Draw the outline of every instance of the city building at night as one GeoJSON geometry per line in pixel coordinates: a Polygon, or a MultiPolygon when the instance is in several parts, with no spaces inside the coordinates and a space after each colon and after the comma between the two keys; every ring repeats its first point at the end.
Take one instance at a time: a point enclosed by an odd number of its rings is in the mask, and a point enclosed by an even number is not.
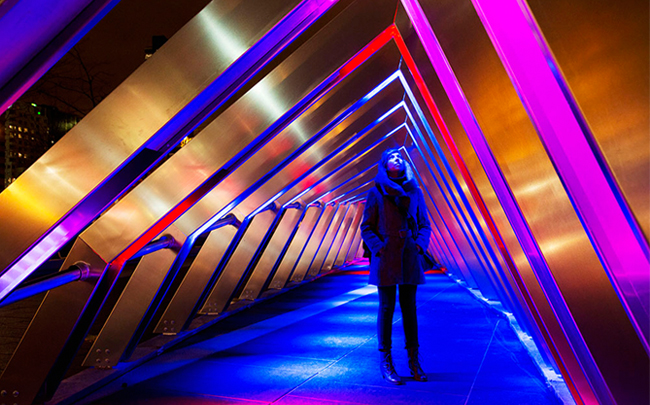
{"type": "Polygon", "coordinates": [[[69,130],[78,122],[79,118],[73,115],[64,113],[53,107],[25,102],[16,102],[7,109],[0,117],[0,126],[4,136],[3,148],[4,152],[3,176],[5,189],[9,185],[28,168],[69,130]]]}
{"type": "Polygon", "coordinates": [[[0,110],[3,114],[6,188],[0,193],[0,404],[99,405],[244,403],[288,405],[448,404],[483,405],[648,405],[650,401],[650,3],[640,1],[542,0],[214,0],[189,15],[163,45],[155,37],[145,62],[141,55],[152,34],[168,31],[151,27],[141,39],[129,41],[130,29],[178,13],[192,2],[137,0],[132,2],[59,0],[57,7],[43,8],[43,2],[9,1],[0,6],[0,44],[5,62],[0,68],[0,110]],[[15,102],[68,50],[93,28],[124,37],[138,67],[77,123],[43,106],[15,102]],[[127,3],[146,2],[117,23],[105,26],[127,3]]]}

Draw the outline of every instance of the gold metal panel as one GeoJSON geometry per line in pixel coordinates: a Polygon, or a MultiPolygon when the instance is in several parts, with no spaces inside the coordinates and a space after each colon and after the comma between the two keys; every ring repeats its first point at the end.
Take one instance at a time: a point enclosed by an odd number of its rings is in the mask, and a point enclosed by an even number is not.
{"type": "MultiPolygon", "coordinates": [[[[5,391],[9,393],[18,392],[20,397],[12,398],[13,402],[23,405],[28,405],[33,402],[46,379],[51,378],[53,386],[49,390],[54,390],[68,367],[69,363],[58,364],[58,369],[53,369],[59,360],[62,353],[76,351],[82,340],[95,314],[96,302],[88,309],[89,300],[102,279],[92,278],[86,280],[73,282],[48,292],[38,311],[32,320],[20,343],[0,377],[0,391],[5,391]],[[69,339],[74,332],[77,332],[76,339],[69,339]]],[[[83,261],[89,264],[91,269],[101,274],[107,264],[98,256],[81,240],[76,240],[61,269],[66,269],[78,261],[83,261]]],[[[109,279],[110,275],[104,274],[103,279],[109,279]]]]}
{"type": "MultiPolygon", "coordinates": [[[[141,66],[11,185],[0,194],[0,217],[4,219],[0,236],[0,272],[5,269],[48,232],[53,232],[39,247],[46,251],[29,260],[42,260],[71,238],[122,191],[112,189],[120,181],[105,185],[104,181],[116,175],[122,166],[132,159],[144,159],[142,171],[152,162],[143,157],[158,153],[142,147],[173,117],[212,82],[236,59],[289,11],[297,1],[280,1],[254,0],[232,9],[220,2],[212,2],[180,30],[149,60],[141,66]],[[85,209],[74,213],[74,217],[57,228],[56,224],[80,205],[85,209]],[[261,7],[269,13],[265,15],[250,11],[261,7]],[[92,202],[84,201],[92,192],[95,198],[92,202]]],[[[27,274],[11,274],[12,279],[24,278],[27,274]]],[[[119,173],[123,177],[135,176],[133,173],[119,173]]],[[[126,187],[134,178],[121,186],[126,187]]]]}
{"type": "Polygon", "coordinates": [[[348,203],[340,207],[330,227],[334,236],[330,245],[321,244],[321,248],[327,248],[327,253],[321,269],[320,267],[320,272],[326,272],[332,269],[345,233],[345,224],[347,220],[348,224],[354,212],[353,204],[348,203]]]}
{"type": "Polygon", "coordinates": [[[167,306],[159,322],[153,332],[167,334],[177,334],[189,323],[200,298],[207,287],[221,260],[237,231],[235,227],[228,225],[212,231],[207,238],[175,293],[171,301],[167,306]]]}
{"type": "MultiPolygon", "coordinates": [[[[353,4],[303,44],[228,108],[220,114],[187,144],[169,159],[101,217],[85,233],[84,238],[104,257],[112,259],[139,237],[143,233],[207,182],[218,182],[223,171],[228,172],[236,168],[240,153],[253,150],[262,144],[263,135],[268,128],[374,37],[383,27],[386,11],[379,8],[364,16],[364,30],[349,36],[346,28],[358,22],[359,15],[355,13],[366,7],[365,0],[353,4]],[[131,225],[125,229],[122,225],[126,220],[131,225]],[[329,55],[324,64],[323,54],[329,55]]],[[[223,200],[216,195],[221,194],[229,201],[243,190],[237,184],[225,182],[215,193],[214,199],[223,200]]],[[[177,224],[178,228],[185,232],[196,229],[205,222],[201,219],[191,224],[192,213],[187,214],[183,224],[177,224]]],[[[259,172],[259,167],[249,169],[259,172]]]]}
{"type": "Polygon", "coordinates": [[[339,253],[335,261],[335,266],[338,267],[343,265],[348,259],[355,237],[358,233],[359,225],[362,219],[365,206],[365,203],[356,203],[356,211],[354,217],[348,226],[346,230],[346,236],[343,242],[339,253]]]}
{"type": "MultiPolygon", "coordinates": [[[[298,194],[315,185],[313,189],[302,195],[301,200],[311,201],[324,191],[331,189],[337,184],[334,172],[341,171],[343,167],[349,165],[363,167],[367,164],[376,163],[385,148],[398,147],[403,142],[406,132],[403,128],[398,129],[393,135],[373,146],[381,138],[399,126],[404,121],[404,111],[400,108],[381,124],[369,130],[355,143],[312,172],[310,176],[297,184],[283,196],[279,197],[278,202],[282,204],[290,200],[289,196],[298,194]],[[318,183],[321,178],[325,180],[318,183]]],[[[367,119],[359,117],[356,121],[363,123],[367,119]]],[[[355,125],[349,128],[359,130],[355,125]]]]}
{"type": "Polygon", "coordinates": [[[322,214],[316,226],[312,232],[291,276],[291,281],[302,281],[314,260],[314,257],[322,240],[324,233],[328,226],[335,212],[335,205],[327,205],[324,209],[322,214]]]}
{"type": "Polygon", "coordinates": [[[232,254],[227,258],[227,262],[215,284],[199,312],[201,314],[218,314],[224,312],[230,304],[238,287],[242,282],[258,248],[276,216],[276,212],[272,210],[267,210],[254,216],[241,239],[237,244],[232,254]]]}
{"type": "Polygon", "coordinates": [[[287,282],[303,248],[309,236],[312,232],[322,212],[322,208],[318,206],[312,205],[307,207],[304,215],[300,222],[298,230],[289,243],[286,253],[282,257],[277,270],[269,286],[270,289],[280,289],[284,288],[287,282]]]}
{"type": "Polygon", "coordinates": [[[448,242],[456,245],[459,253],[456,257],[458,263],[464,279],[470,287],[481,289],[482,293],[494,300],[495,296],[494,288],[487,279],[484,273],[484,269],[476,255],[475,246],[473,246],[466,236],[467,229],[457,220],[459,215],[458,210],[454,210],[448,203],[450,196],[438,187],[445,179],[438,173],[431,173],[426,166],[423,156],[418,153],[413,153],[411,158],[417,171],[420,175],[423,183],[429,193],[432,200],[444,221],[444,225],[453,240],[448,242]],[[434,180],[433,176],[437,177],[437,182],[434,180]]]}
{"type": "Polygon", "coordinates": [[[258,298],[274,273],[278,266],[276,266],[278,259],[289,240],[303,213],[301,209],[286,209],[268,244],[254,268],[251,276],[243,290],[240,299],[244,299],[253,300],[258,298]]]}
{"type": "MultiPolygon", "coordinates": [[[[497,225],[500,234],[508,248],[508,252],[520,270],[522,276],[532,281],[527,288],[532,290],[537,281],[501,205],[466,134],[464,129],[445,91],[423,49],[412,27],[404,11],[400,6],[396,17],[396,21],[414,57],[448,129],[454,138],[454,142],[471,174],[472,180],[477,187],[492,218],[497,225]]],[[[503,280],[513,280],[510,270],[506,265],[502,254],[484,220],[456,164],[450,165],[472,210],[475,214],[489,243],[488,249],[496,253],[498,264],[495,268],[508,269],[503,280]]],[[[534,323],[525,301],[517,288],[512,288],[515,298],[507,300],[504,305],[515,302],[509,309],[514,313],[522,327],[534,323]]],[[[441,228],[441,239],[449,242],[441,245],[447,256],[447,270],[455,272],[457,277],[462,278],[457,262],[462,263],[463,259],[455,260],[452,251],[457,252],[453,240],[449,240],[447,229],[441,228]]],[[[453,162],[453,157],[437,127],[433,125],[434,136],[440,146],[447,161],[453,162]]],[[[428,109],[423,110],[429,122],[434,122],[428,109]]],[[[425,105],[419,92],[414,92],[421,105],[425,105]]],[[[533,328],[531,333],[539,344],[539,336],[533,328]]],[[[412,81],[410,74],[404,72],[408,82],[412,81]]],[[[542,350],[542,356],[548,354],[542,350]]],[[[431,148],[431,140],[427,139],[431,148]]]]}
{"type": "MultiPolygon", "coordinates": [[[[494,221],[519,274],[535,304],[535,309],[542,318],[544,323],[540,328],[546,328],[549,334],[553,337],[553,341],[548,340],[541,345],[555,345],[558,351],[569,353],[569,343],[540,285],[503,209],[459,119],[429,61],[422,58],[418,59],[416,55],[426,55],[418,40],[406,40],[408,46],[419,50],[411,49],[420,70],[448,129],[452,135],[455,143],[486,206],[494,221]]],[[[463,259],[457,260],[459,253],[442,222],[437,224],[436,232],[440,232],[438,241],[447,261],[442,261],[448,271],[462,279],[459,264],[463,259]]],[[[575,384],[581,367],[575,358],[566,357],[562,360],[566,369],[575,370],[572,374],[575,384]]],[[[455,175],[461,183],[469,201],[477,215],[479,212],[466,186],[456,165],[452,165],[455,175]]],[[[526,318],[533,320],[528,307],[523,299],[519,299],[519,304],[512,309],[515,315],[523,313],[526,318]]],[[[453,161],[452,156],[445,144],[438,129],[434,126],[433,131],[448,161],[453,161]]],[[[408,29],[402,24],[399,29],[406,38],[416,35],[412,28],[408,29]]],[[[404,11],[400,10],[397,17],[398,25],[400,20],[405,21],[406,17],[404,11]]],[[[442,221],[435,211],[431,211],[433,221],[442,221]]],[[[493,239],[489,237],[494,252],[500,252],[493,239]]],[[[527,323],[522,316],[518,316],[518,322],[524,327],[527,323]]],[[[534,327],[530,331],[534,338],[541,333],[534,327]]],[[[483,219],[479,217],[485,233],[489,232],[483,219]]],[[[429,122],[433,122],[429,112],[425,109],[429,122]]],[[[541,350],[542,356],[547,357],[551,354],[541,350]]],[[[503,263],[503,256],[499,254],[498,258],[503,263]]],[[[444,7],[449,8],[450,2],[444,7]]],[[[416,98],[420,95],[416,92],[416,98]]],[[[527,324],[535,324],[531,321],[527,324]]],[[[587,384],[583,377],[582,381],[587,384]]],[[[457,26],[462,26],[462,22],[457,26]]]]}
{"type": "MultiPolygon", "coordinates": [[[[563,333],[572,333],[568,336],[575,350],[562,353],[575,378],[581,384],[580,391],[587,392],[592,389],[580,375],[586,371],[597,390],[602,388],[601,375],[613,391],[621,393],[634,391],[636,386],[647,386],[648,358],[609,280],[537,135],[502,65],[469,1],[455,2],[427,2],[423,7],[481,128],[493,155],[521,210],[550,272],[536,277],[550,276],[562,297],[546,297],[554,302],[553,313],[542,314],[545,319],[553,318],[566,305],[571,317],[564,320],[563,333]],[[582,345],[589,353],[577,352],[582,365],[575,364],[571,358],[582,345]],[[643,373],[628,374],[629,370],[644,370],[643,373]],[[570,332],[574,321],[578,331],[570,332]],[[592,358],[599,369],[594,369],[592,358]]],[[[452,134],[457,143],[465,142],[460,133],[452,134]]],[[[635,163],[627,169],[631,172],[637,172],[640,166],[635,163]]],[[[567,336],[557,335],[552,338],[561,343],[567,336]]]]}
{"type": "Polygon", "coordinates": [[[533,0],[528,3],[559,66],[564,77],[612,171],[646,237],[650,236],[650,156],[649,85],[650,69],[649,10],[648,2],[631,0],[611,2],[604,1],[594,2],[584,0],[567,2],[533,0]]]}
{"type": "MultiPolygon", "coordinates": [[[[349,197],[349,194],[358,191],[358,189],[372,182],[376,176],[377,172],[377,168],[375,164],[362,173],[356,173],[356,168],[349,168],[349,172],[344,173],[340,176],[332,176],[334,181],[339,181],[341,185],[335,189],[335,193],[327,193],[316,198],[323,203],[328,203],[349,197]]],[[[377,153],[382,151],[376,150],[377,153]]]]}
{"type": "MultiPolygon", "coordinates": [[[[347,110],[359,99],[374,89],[387,76],[393,72],[399,60],[396,49],[388,47],[351,74],[270,140],[257,152],[226,178],[223,185],[219,185],[186,213],[196,222],[204,221],[230,202],[234,196],[239,196],[263,176],[267,176],[272,168],[281,168],[276,174],[243,200],[237,204],[237,209],[247,216],[297,178],[301,176],[346,142],[352,136],[378,118],[381,113],[399,103],[404,94],[401,86],[395,85],[386,87],[364,106],[346,117],[334,127],[323,133],[318,134],[331,124],[333,118],[347,110]],[[305,148],[307,141],[312,144],[297,156],[292,154],[300,148],[305,148]],[[199,216],[202,211],[206,216],[199,216]]],[[[294,196],[290,191],[277,201],[281,204],[294,196]]],[[[347,149],[359,150],[358,140],[348,145],[347,149]]]]}
{"type": "MultiPolygon", "coordinates": [[[[362,248],[362,241],[360,229],[357,224],[357,228],[354,231],[354,238],[351,245],[348,253],[346,257],[346,261],[350,261],[362,257],[362,255],[358,255],[359,249],[362,248]]],[[[361,219],[363,216],[363,211],[365,207],[365,203],[362,203],[363,207],[361,210],[361,219]]]]}
{"type": "Polygon", "coordinates": [[[326,253],[326,249],[320,249],[323,245],[328,244],[328,231],[333,221],[333,218],[339,208],[339,206],[331,204],[326,206],[325,211],[314,232],[314,234],[310,241],[313,245],[311,249],[315,250],[312,256],[308,270],[308,275],[313,276],[317,274],[321,267],[326,253]]]}
{"type": "Polygon", "coordinates": [[[156,296],[160,291],[161,286],[178,254],[178,249],[185,241],[185,236],[175,228],[171,227],[166,230],[164,234],[173,237],[177,245],[174,249],[163,249],[144,256],[140,261],[131,275],[118,300],[93,343],[83,363],[84,366],[103,368],[109,368],[117,365],[142,322],[148,323],[150,315],[144,319],[156,296]]]}

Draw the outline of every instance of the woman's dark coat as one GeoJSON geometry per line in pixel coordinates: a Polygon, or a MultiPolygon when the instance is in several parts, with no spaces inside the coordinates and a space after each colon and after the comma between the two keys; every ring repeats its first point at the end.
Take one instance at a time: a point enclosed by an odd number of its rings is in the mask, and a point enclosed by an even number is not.
{"type": "Polygon", "coordinates": [[[384,286],[403,284],[424,284],[423,259],[416,245],[420,246],[423,252],[427,249],[431,232],[430,222],[427,215],[422,193],[415,180],[408,163],[404,161],[405,169],[405,178],[401,185],[389,178],[384,165],[380,163],[378,173],[375,179],[375,186],[368,193],[363,219],[360,227],[363,240],[371,251],[369,284],[384,286]]]}

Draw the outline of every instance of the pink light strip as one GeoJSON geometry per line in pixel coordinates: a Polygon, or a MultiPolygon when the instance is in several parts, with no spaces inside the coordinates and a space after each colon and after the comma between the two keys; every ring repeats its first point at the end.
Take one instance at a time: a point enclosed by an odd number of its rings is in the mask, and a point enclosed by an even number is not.
{"type": "MultiPolygon", "coordinates": [[[[581,347],[585,346],[556,285],[550,274],[527,224],[509,187],[505,180],[476,120],[457,79],[420,5],[417,0],[402,0],[403,5],[433,67],[487,175],[536,275],[540,281],[545,294],[554,304],[555,308],[565,308],[564,314],[556,313],[558,317],[565,318],[564,325],[573,325],[573,340],[581,343],[581,347]]],[[[442,134],[490,231],[524,299],[541,332],[570,391],[578,403],[598,403],[591,388],[574,356],[574,347],[569,346],[567,341],[558,341],[549,335],[564,334],[563,326],[555,324],[549,326],[542,320],[535,304],[529,294],[497,228],[454,142],[446,128],[439,128],[442,134]]],[[[421,89],[426,101],[429,90],[421,89]]]]}
{"type": "Polygon", "coordinates": [[[563,88],[569,89],[525,1],[509,0],[472,0],[496,50],[546,148],[563,183],[616,291],[647,352],[650,329],[649,305],[650,287],[650,264],[646,255],[648,242],[637,238],[636,223],[633,219],[629,209],[615,183],[608,181],[606,162],[598,160],[600,153],[595,143],[589,144],[590,133],[584,133],[580,123],[587,123],[579,114],[576,104],[565,95],[563,88]]]}

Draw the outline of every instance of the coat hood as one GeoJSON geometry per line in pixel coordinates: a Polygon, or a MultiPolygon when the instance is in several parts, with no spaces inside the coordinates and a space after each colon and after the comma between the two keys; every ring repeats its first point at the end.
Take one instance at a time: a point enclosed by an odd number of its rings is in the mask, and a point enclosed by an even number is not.
{"type": "Polygon", "coordinates": [[[393,153],[398,152],[398,149],[389,149],[383,152],[382,157],[378,165],[378,171],[375,180],[375,184],[379,190],[384,195],[398,197],[406,196],[406,192],[418,188],[411,168],[409,164],[406,160],[403,160],[404,166],[403,172],[398,181],[395,181],[388,176],[387,167],[386,169],[388,159],[393,153]]]}

